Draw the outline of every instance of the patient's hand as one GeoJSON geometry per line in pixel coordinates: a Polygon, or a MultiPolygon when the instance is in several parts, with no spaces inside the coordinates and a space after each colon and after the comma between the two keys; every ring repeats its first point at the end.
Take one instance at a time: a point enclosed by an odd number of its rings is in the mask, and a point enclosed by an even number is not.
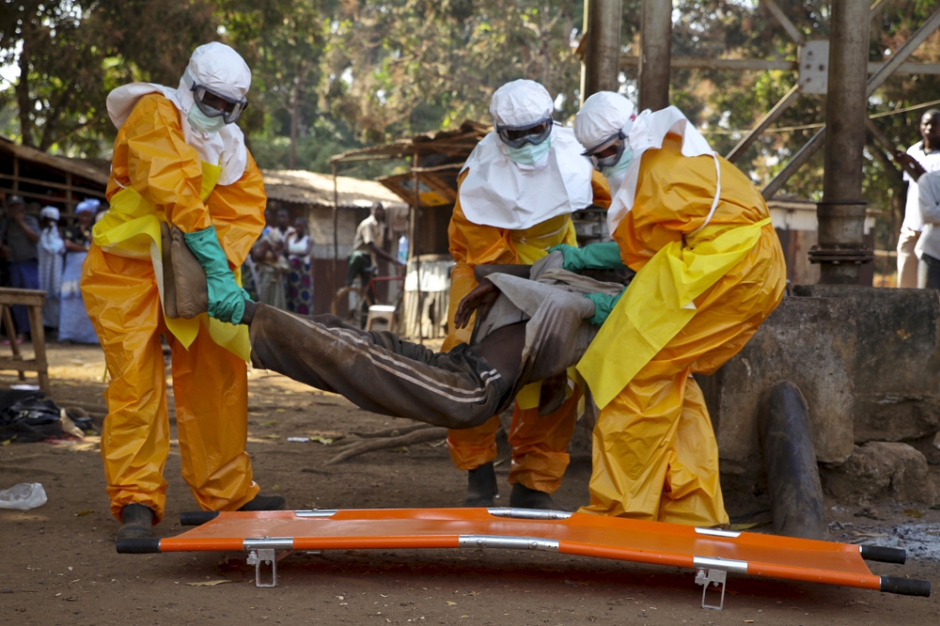
{"type": "Polygon", "coordinates": [[[488,280],[482,280],[478,286],[462,299],[458,306],[455,316],[454,323],[456,328],[460,329],[466,327],[472,315],[475,311],[479,310],[480,315],[485,316],[493,305],[500,293],[499,289],[493,283],[488,280]]]}

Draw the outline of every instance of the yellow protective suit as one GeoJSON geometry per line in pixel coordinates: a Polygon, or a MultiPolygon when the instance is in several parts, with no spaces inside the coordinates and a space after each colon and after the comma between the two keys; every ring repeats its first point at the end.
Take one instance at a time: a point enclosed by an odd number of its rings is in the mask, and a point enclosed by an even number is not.
{"type": "MultiPolygon", "coordinates": [[[[530,228],[516,231],[479,225],[469,222],[457,201],[449,228],[450,251],[456,263],[452,271],[448,319],[449,334],[444,340],[442,351],[448,351],[460,343],[469,342],[473,326],[473,319],[465,329],[454,329],[454,318],[458,304],[478,284],[474,276],[474,269],[477,265],[498,264],[531,264],[545,256],[549,248],[562,243],[577,246],[575,229],[569,215],[556,216],[530,228]]],[[[520,396],[526,395],[529,401],[517,401],[508,438],[513,450],[509,484],[521,483],[528,488],[552,494],[558,487],[569,461],[567,448],[575,426],[580,390],[574,387],[563,405],[549,415],[538,416],[538,384],[522,390],[520,396]]],[[[495,436],[500,426],[499,417],[495,416],[480,426],[472,429],[450,430],[447,441],[452,460],[458,469],[468,471],[496,458],[495,436]]],[[[595,171],[592,180],[595,204],[606,209],[610,203],[609,188],[604,177],[595,171]]],[[[458,189],[465,176],[465,171],[458,180],[458,189]]]]}
{"type": "Polygon", "coordinates": [[[188,233],[214,225],[231,267],[239,268],[263,228],[266,200],[261,173],[249,155],[244,175],[232,185],[217,186],[219,167],[202,162],[196,151],[184,141],[178,109],[160,94],[143,96],[118,132],[107,194],[111,205],[108,216],[95,226],[95,241],[83,266],[82,294],[102,346],[112,380],[105,394],[109,410],[101,443],[112,513],[120,519],[122,507],[135,502],[152,508],[157,522],[164,516],[166,482],[162,476],[170,445],[164,360],[160,338],[164,335],[172,349],[172,370],[183,477],[204,510],[235,510],[252,499],[260,489],[252,480],[251,460],[245,451],[247,435],[247,366],[243,357],[237,327],[213,321],[214,334],[205,315],[192,321],[164,319],[157,273],[151,256],[159,258],[159,237],[153,238],[153,225],[166,220],[188,233]],[[157,253],[147,254],[152,245],[157,253]]]}
{"type": "Polygon", "coordinates": [[[782,299],[786,277],[784,258],[763,199],[744,174],[719,156],[721,191],[713,217],[701,231],[716,194],[716,165],[712,156],[683,157],[680,138],[668,134],[661,150],[649,150],[642,155],[634,206],[614,231],[623,262],[638,273],[577,367],[601,409],[593,435],[593,472],[590,484],[590,505],[581,510],[585,512],[703,526],[728,524],[720,487],[717,444],[701,391],[691,374],[711,374],[738,352],[782,299]]]}

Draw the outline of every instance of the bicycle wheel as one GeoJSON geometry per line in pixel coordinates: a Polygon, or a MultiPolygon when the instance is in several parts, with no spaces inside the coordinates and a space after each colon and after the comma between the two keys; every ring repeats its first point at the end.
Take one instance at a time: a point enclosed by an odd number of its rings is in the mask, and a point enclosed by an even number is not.
{"type": "Polygon", "coordinates": [[[346,323],[364,329],[368,313],[371,302],[365,291],[357,287],[343,287],[337,291],[331,304],[331,313],[341,319],[346,323]]]}

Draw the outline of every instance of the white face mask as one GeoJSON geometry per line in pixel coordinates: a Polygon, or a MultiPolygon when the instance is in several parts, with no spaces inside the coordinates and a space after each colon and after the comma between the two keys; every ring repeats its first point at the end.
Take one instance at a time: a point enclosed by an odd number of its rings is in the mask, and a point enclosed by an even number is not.
{"type": "Polygon", "coordinates": [[[612,166],[607,168],[603,168],[602,172],[606,178],[621,178],[626,171],[632,161],[633,152],[629,145],[626,145],[620,158],[617,163],[612,166]]]}
{"type": "Polygon", "coordinates": [[[187,119],[192,127],[196,130],[203,133],[218,133],[225,124],[222,116],[214,117],[209,117],[202,113],[196,105],[194,104],[187,113],[187,119]]]}
{"type": "Polygon", "coordinates": [[[540,162],[549,152],[551,148],[551,137],[549,137],[540,144],[536,145],[530,143],[518,148],[507,147],[508,157],[515,163],[526,165],[534,165],[540,162]]]}

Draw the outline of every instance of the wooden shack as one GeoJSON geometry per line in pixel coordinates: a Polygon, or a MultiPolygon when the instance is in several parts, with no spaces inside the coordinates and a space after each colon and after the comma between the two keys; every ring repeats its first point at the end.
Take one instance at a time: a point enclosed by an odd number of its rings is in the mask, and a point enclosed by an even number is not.
{"type": "Polygon", "coordinates": [[[400,159],[410,166],[407,172],[377,180],[411,207],[408,228],[410,245],[404,305],[405,309],[404,334],[414,338],[436,338],[445,336],[452,260],[449,254],[447,231],[457,196],[457,177],[466,159],[480,140],[491,130],[491,126],[472,121],[465,121],[456,129],[421,134],[387,144],[348,152],[332,158],[335,174],[346,164],[364,161],[400,159]]]}
{"type": "Polygon", "coordinates": [[[384,186],[376,182],[348,177],[337,177],[335,190],[333,176],[300,170],[262,170],[268,201],[268,208],[274,210],[287,209],[293,218],[306,217],[313,245],[311,257],[314,291],[314,314],[329,313],[333,296],[338,288],[345,284],[347,264],[346,259],[351,250],[356,229],[359,223],[369,215],[371,205],[381,201],[388,211],[390,229],[387,237],[392,243],[392,254],[396,252],[394,245],[407,228],[407,205],[384,186]],[[338,201],[334,231],[334,199],[338,201]]]}
{"type": "Polygon", "coordinates": [[[0,194],[7,195],[17,194],[23,196],[28,204],[51,205],[59,208],[66,221],[74,215],[75,205],[87,198],[96,198],[104,201],[109,171],[105,161],[77,159],[51,155],[35,149],[19,145],[9,138],[0,136],[0,194]]]}

